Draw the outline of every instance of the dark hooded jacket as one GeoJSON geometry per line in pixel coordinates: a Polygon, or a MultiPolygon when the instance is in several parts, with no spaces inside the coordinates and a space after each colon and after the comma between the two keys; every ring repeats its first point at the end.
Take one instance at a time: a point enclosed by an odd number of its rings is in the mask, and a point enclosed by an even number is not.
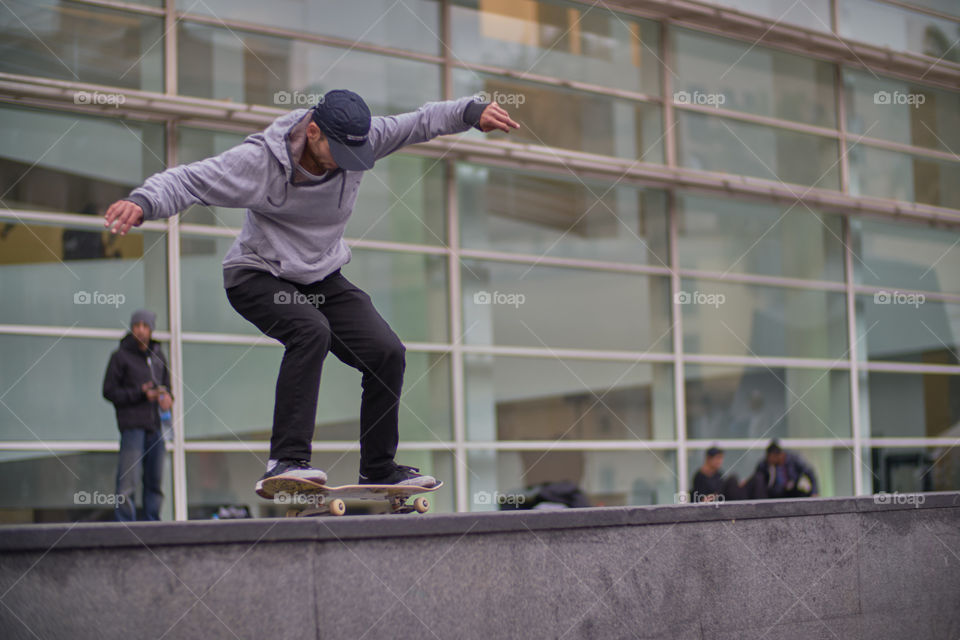
{"type": "Polygon", "coordinates": [[[103,382],[103,397],[114,404],[119,430],[141,428],[151,431],[161,428],[158,403],[149,401],[146,394],[142,389],[143,384],[152,381],[156,387],[163,386],[170,390],[169,370],[166,359],[157,341],[151,339],[147,351],[141,351],[134,336],[129,333],[120,341],[120,347],[111,354],[103,382]]]}

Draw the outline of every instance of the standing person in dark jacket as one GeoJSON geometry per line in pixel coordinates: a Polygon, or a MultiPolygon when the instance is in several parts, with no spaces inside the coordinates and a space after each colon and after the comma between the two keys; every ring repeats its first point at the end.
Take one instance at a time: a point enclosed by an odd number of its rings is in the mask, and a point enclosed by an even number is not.
{"type": "Polygon", "coordinates": [[[812,497],[818,495],[818,487],[815,473],[811,466],[796,453],[784,451],[775,439],[768,446],[765,459],[758,464],[754,477],[757,495],[755,497],[770,498],[812,497]]]}
{"type": "Polygon", "coordinates": [[[112,353],[103,382],[103,396],[114,404],[120,433],[120,448],[117,473],[115,518],[119,521],[136,520],[135,497],[138,481],[142,471],[143,484],[142,520],[159,520],[163,497],[161,485],[165,452],[160,413],[170,411],[173,399],[169,391],[170,381],[167,361],[157,341],[152,339],[156,315],[148,310],[138,310],[132,315],[130,332],[120,342],[120,347],[112,353]]]}

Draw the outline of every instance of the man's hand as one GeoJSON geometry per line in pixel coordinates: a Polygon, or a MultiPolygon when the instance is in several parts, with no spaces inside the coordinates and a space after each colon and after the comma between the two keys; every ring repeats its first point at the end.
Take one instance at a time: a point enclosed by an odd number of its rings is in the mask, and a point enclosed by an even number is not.
{"type": "Polygon", "coordinates": [[[156,402],[161,392],[155,388],[155,385],[152,381],[141,384],[141,390],[145,393],[146,397],[149,402],[156,402]]]}
{"type": "Polygon", "coordinates": [[[143,211],[140,206],[132,202],[124,200],[119,200],[111,205],[108,209],[105,215],[105,227],[110,228],[112,233],[116,234],[125,235],[130,228],[140,224],[143,220],[143,211]]]}
{"type": "Polygon", "coordinates": [[[158,401],[159,408],[164,411],[170,410],[172,406],[173,402],[172,397],[168,392],[164,390],[160,394],[158,401]]]}
{"type": "Polygon", "coordinates": [[[484,132],[489,132],[495,130],[500,130],[508,133],[511,129],[516,129],[520,127],[518,123],[511,119],[507,111],[500,107],[497,103],[493,102],[488,105],[483,111],[477,126],[484,132]]]}

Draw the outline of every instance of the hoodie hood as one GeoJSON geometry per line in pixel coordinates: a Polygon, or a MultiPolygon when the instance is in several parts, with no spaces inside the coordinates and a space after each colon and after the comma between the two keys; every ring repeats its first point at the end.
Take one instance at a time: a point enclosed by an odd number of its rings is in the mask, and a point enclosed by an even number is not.
{"type": "MultiPolygon", "coordinates": [[[[120,341],[120,348],[128,351],[132,351],[136,353],[145,353],[140,350],[138,341],[132,333],[127,333],[120,341]]],[[[148,345],[148,349],[146,353],[154,352],[159,344],[159,342],[151,338],[148,345]]]]}

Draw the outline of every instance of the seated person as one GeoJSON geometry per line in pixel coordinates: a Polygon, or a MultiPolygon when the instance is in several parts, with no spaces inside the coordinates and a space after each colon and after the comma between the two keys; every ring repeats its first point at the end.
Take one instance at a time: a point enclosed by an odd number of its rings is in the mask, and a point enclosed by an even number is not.
{"type": "Polygon", "coordinates": [[[775,439],[767,448],[765,459],[759,462],[751,483],[751,497],[762,498],[814,497],[818,495],[818,490],[815,472],[805,460],[796,453],[784,451],[775,439]]]}

